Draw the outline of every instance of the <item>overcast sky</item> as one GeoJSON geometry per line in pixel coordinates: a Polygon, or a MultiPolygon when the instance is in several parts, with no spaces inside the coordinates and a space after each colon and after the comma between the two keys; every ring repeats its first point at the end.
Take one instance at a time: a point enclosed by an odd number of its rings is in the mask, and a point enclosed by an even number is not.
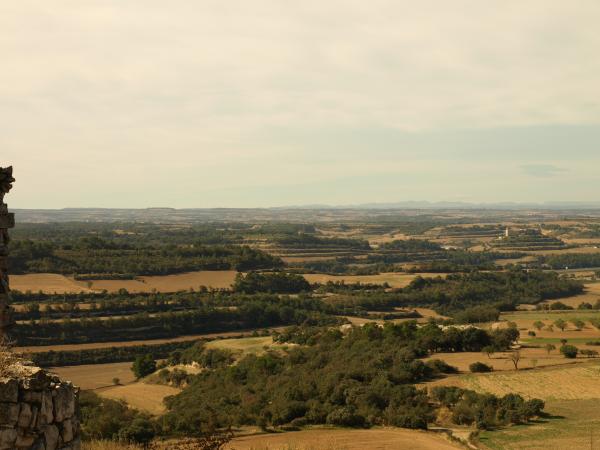
{"type": "Polygon", "coordinates": [[[6,200],[13,208],[110,207],[238,207],[407,201],[600,201],[600,2],[596,0],[419,0],[170,0],[20,0],[0,2],[0,165],[14,164],[17,184],[6,200]]]}

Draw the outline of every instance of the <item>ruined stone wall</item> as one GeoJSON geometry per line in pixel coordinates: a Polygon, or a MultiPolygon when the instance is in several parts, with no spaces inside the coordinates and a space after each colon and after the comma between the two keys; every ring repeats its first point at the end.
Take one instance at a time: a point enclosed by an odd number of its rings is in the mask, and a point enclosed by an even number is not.
{"type": "Polygon", "coordinates": [[[0,377],[0,450],[16,449],[55,450],[77,450],[81,447],[78,415],[78,389],[69,382],[64,382],[39,368],[19,365],[11,376],[4,378],[0,377]]]}
{"type": "Polygon", "coordinates": [[[14,324],[12,312],[9,306],[10,298],[8,267],[8,247],[9,241],[8,230],[15,225],[14,214],[9,213],[3,197],[11,190],[14,180],[12,167],[4,168],[0,167],[0,450],[79,450],[81,446],[78,413],[78,389],[68,382],[64,382],[41,369],[20,361],[4,346],[8,331],[14,324]]]}

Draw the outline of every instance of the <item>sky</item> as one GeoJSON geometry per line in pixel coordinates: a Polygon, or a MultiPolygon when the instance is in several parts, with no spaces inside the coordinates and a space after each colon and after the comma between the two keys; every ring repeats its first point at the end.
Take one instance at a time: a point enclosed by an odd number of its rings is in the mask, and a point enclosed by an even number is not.
{"type": "Polygon", "coordinates": [[[596,0],[409,0],[170,0],[23,0],[0,2],[0,165],[13,165],[17,181],[6,201],[13,208],[109,207],[258,207],[319,204],[337,205],[415,201],[503,202],[597,201],[600,184],[600,3],[596,0]]]}

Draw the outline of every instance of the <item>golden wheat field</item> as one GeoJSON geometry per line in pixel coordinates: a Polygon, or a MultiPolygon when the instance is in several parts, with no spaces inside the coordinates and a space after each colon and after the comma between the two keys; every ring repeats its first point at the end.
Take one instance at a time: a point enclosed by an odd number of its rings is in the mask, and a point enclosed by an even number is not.
{"type": "Polygon", "coordinates": [[[404,429],[390,428],[376,428],[365,430],[337,429],[315,429],[289,433],[258,435],[236,438],[225,448],[229,450],[362,450],[366,449],[387,450],[409,449],[414,450],[447,450],[463,448],[455,444],[451,443],[442,436],[429,432],[424,432],[404,429]]]}

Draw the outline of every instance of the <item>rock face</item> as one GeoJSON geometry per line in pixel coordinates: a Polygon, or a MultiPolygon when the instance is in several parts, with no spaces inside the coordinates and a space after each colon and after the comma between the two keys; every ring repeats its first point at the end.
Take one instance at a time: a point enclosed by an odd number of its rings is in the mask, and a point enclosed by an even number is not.
{"type": "Polygon", "coordinates": [[[0,378],[0,450],[22,450],[26,449],[45,450],[77,450],[81,449],[78,410],[78,389],[69,382],[65,382],[37,367],[22,366],[17,369],[22,374],[17,377],[0,378]]]}

